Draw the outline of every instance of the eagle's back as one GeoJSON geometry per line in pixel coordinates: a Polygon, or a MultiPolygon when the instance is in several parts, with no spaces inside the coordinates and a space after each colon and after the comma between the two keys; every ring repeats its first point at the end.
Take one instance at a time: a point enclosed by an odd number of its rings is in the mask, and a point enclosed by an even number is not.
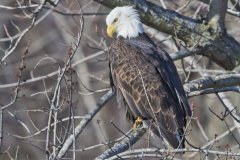
{"type": "MultiPolygon", "coordinates": [[[[113,84],[117,91],[118,102],[126,106],[127,106],[127,117],[134,121],[138,116],[152,122],[151,128],[159,137],[159,129],[162,134],[174,148],[178,148],[180,142],[176,135],[181,133],[182,134],[185,123],[185,119],[186,115],[185,111],[179,102],[177,94],[173,92],[166,82],[165,77],[163,77],[154,63],[153,59],[157,59],[159,58],[157,54],[148,54],[152,52],[156,52],[156,46],[152,43],[149,42],[145,35],[143,35],[132,41],[121,38],[121,37],[113,41],[109,53],[110,67],[113,84]],[[139,43],[136,46],[135,43],[139,43]]],[[[179,75],[171,75],[175,77],[179,75]]]]}

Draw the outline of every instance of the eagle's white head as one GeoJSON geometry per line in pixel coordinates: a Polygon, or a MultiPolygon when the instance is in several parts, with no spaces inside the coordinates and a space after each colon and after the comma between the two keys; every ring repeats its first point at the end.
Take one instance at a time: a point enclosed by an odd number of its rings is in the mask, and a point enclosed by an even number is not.
{"type": "Polygon", "coordinates": [[[121,36],[125,38],[132,38],[137,37],[141,32],[142,34],[144,30],[142,24],[140,20],[139,14],[137,12],[133,7],[129,6],[125,6],[121,7],[117,7],[112,10],[108,15],[106,19],[107,29],[107,34],[111,37],[113,37],[113,35],[116,31],[117,35],[117,36],[121,36]]]}

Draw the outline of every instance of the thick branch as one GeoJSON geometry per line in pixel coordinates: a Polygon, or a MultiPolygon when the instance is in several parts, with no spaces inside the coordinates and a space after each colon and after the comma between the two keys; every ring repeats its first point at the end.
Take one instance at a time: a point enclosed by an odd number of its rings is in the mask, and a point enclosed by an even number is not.
{"type": "MultiPolygon", "coordinates": [[[[239,10],[240,10],[239,6],[240,7],[238,3],[239,2],[234,2],[236,1],[234,0],[230,0],[233,6],[234,5],[235,5],[235,9],[237,10],[231,9],[233,8],[228,8],[227,11],[227,13],[237,17],[239,17],[240,15],[239,10]]],[[[206,3],[204,4],[209,4],[210,2],[210,0],[198,0],[201,2],[206,3]]],[[[214,1],[217,2],[219,1],[214,1]]],[[[237,0],[236,0],[237,1],[239,1],[237,0]]]]}
{"type": "Polygon", "coordinates": [[[223,92],[236,92],[240,93],[240,87],[236,86],[237,87],[231,87],[215,88],[206,88],[208,89],[194,91],[187,93],[187,97],[189,98],[190,97],[202,95],[214,93],[223,92]]]}
{"type": "Polygon", "coordinates": [[[210,88],[219,89],[219,88],[230,87],[240,86],[240,75],[238,74],[226,74],[228,75],[224,75],[208,76],[202,77],[198,79],[191,81],[188,83],[184,85],[185,92],[188,93],[196,91],[198,91],[210,88]]]}
{"type": "Polygon", "coordinates": [[[210,2],[210,6],[209,9],[210,7],[207,17],[208,21],[212,23],[216,23],[216,25],[223,29],[224,29],[224,25],[225,15],[227,10],[227,6],[228,0],[213,0],[210,2]]]}
{"type": "MultiPolygon", "coordinates": [[[[232,37],[222,30],[219,30],[215,23],[207,23],[206,21],[193,19],[179,14],[171,10],[166,10],[161,7],[150,2],[134,4],[135,0],[94,0],[108,7],[113,8],[117,6],[131,5],[135,5],[139,11],[142,21],[146,24],[158,30],[169,34],[175,36],[185,42],[189,47],[192,46],[201,50],[201,54],[208,57],[213,61],[222,67],[226,69],[231,70],[240,64],[240,53],[239,55],[240,48],[240,44],[232,37]]],[[[221,14],[220,18],[224,18],[224,15],[221,14]]]]}

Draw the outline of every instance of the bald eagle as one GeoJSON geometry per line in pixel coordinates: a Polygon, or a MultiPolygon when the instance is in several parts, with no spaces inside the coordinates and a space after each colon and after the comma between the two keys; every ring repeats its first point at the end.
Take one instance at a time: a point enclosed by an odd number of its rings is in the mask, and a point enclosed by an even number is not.
{"type": "Polygon", "coordinates": [[[108,36],[113,37],[114,33],[116,33],[116,37],[113,41],[109,50],[110,83],[113,88],[117,93],[118,102],[127,107],[126,117],[134,122],[138,119],[141,119],[158,137],[162,137],[174,148],[184,148],[184,131],[186,124],[186,120],[187,116],[191,116],[191,110],[175,66],[169,55],[155,44],[145,33],[138,13],[133,7],[127,6],[114,8],[109,14],[106,19],[107,31],[108,36]]]}

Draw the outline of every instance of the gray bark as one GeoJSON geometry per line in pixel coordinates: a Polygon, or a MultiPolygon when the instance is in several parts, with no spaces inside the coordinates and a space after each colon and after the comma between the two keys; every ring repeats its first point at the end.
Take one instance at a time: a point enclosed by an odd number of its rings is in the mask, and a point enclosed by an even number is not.
{"type": "Polygon", "coordinates": [[[140,0],[135,3],[137,1],[131,0],[94,0],[110,8],[113,8],[117,6],[134,5],[139,12],[142,20],[145,24],[150,26],[158,30],[172,35],[185,42],[186,46],[195,48],[199,50],[198,54],[200,54],[208,57],[217,64],[227,70],[232,70],[239,65],[240,61],[240,44],[231,36],[226,33],[224,26],[224,20],[226,9],[227,0],[220,0],[224,2],[219,6],[220,2],[215,0],[210,3],[210,10],[207,18],[210,21],[189,18],[171,10],[164,9],[161,7],[150,2],[140,1],[140,0]]]}

